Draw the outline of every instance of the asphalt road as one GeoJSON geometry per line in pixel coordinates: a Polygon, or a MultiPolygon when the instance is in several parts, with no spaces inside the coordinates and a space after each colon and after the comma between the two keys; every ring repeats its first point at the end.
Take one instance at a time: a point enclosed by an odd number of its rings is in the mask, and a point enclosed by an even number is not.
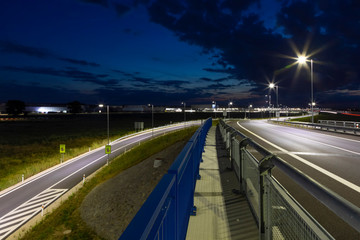
{"type": "MultiPolygon", "coordinates": [[[[0,195],[0,239],[4,239],[41,211],[43,205],[45,208],[66,192],[83,180],[83,176],[88,176],[107,163],[107,156],[103,147],[85,154],[81,156],[68,161],[50,170],[46,171],[34,178],[0,195]]],[[[184,124],[179,124],[161,128],[157,128],[152,131],[148,131],[137,135],[119,139],[110,143],[112,147],[110,159],[139,144],[139,142],[149,139],[153,136],[157,136],[165,133],[179,129],[184,128],[184,124]]],[[[199,125],[201,122],[191,122],[186,125],[199,125]]]]}
{"type": "MultiPolygon", "coordinates": [[[[231,122],[231,125],[267,149],[325,186],[359,207],[360,206],[360,137],[342,134],[332,133],[321,131],[304,129],[271,124],[264,120],[254,120],[250,121],[231,122]]],[[[284,174],[278,170],[274,168],[273,175],[324,227],[337,239],[360,239],[360,234],[355,232],[350,233],[352,228],[348,226],[340,220],[301,188],[284,174]]]]}

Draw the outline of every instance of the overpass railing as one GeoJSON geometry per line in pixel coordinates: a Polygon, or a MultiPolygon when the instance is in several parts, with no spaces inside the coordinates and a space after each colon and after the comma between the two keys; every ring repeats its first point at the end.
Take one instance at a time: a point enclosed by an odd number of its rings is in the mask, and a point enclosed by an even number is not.
{"type": "Polygon", "coordinates": [[[357,128],[357,130],[360,126],[360,122],[345,121],[341,121],[325,120],[319,120],[318,122],[323,125],[333,126],[337,126],[351,128],[357,128]]]}
{"type": "Polygon", "coordinates": [[[229,150],[231,166],[239,180],[240,189],[246,196],[255,218],[258,224],[260,239],[334,239],[281,185],[271,174],[272,168],[276,167],[293,180],[356,230],[360,232],[360,209],[298,170],[267,150],[245,135],[220,120],[219,126],[221,134],[228,150],[229,150]],[[251,148],[251,153],[247,148],[251,148]]]}
{"type": "Polygon", "coordinates": [[[290,121],[272,120],[268,120],[269,122],[291,126],[308,128],[326,131],[337,132],[349,134],[354,135],[360,135],[360,123],[353,122],[349,122],[329,121],[328,120],[324,121],[320,120],[319,123],[298,122],[290,121]]]}
{"type": "Polygon", "coordinates": [[[199,177],[199,167],[207,133],[212,124],[212,119],[210,118],[200,127],[188,142],[169,169],[167,174],[165,174],[140,209],[119,239],[123,240],[134,239],[168,239],[181,240],[185,239],[189,219],[190,215],[196,215],[196,208],[194,205],[194,193],[196,181],[199,177]]]}

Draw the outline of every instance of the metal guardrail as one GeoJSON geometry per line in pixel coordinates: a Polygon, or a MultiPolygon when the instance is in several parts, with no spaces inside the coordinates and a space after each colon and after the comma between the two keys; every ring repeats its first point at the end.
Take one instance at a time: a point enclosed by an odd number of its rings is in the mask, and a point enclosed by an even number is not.
{"type": "Polygon", "coordinates": [[[230,152],[230,157],[231,165],[239,180],[240,190],[245,193],[255,218],[258,224],[260,239],[334,239],[280,184],[271,176],[271,169],[277,167],[288,176],[332,211],[360,233],[360,209],[340,196],[325,187],[270,152],[245,135],[225,123],[222,119],[219,125],[222,136],[227,148],[230,152]],[[259,161],[247,150],[247,146],[255,149],[257,153],[263,158],[259,161]]]}
{"type": "Polygon", "coordinates": [[[136,239],[170,239],[179,240],[185,239],[189,219],[190,215],[196,215],[196,208],[194,205],[194,193],[196,180],[199,178],[199,167],[207,133],[213,123],[211,117],[200,127],[188,142],[169,169],[167,174],[165,174],[152,192],[119,239],[121,240],[136,239]]]}
{"type": "MultiPolygon", "coordinates": [[[[354,135],[360,135],[360,128],[354,127],[350,127],[350,124],[349,124],[342,122],[342,126],[338,125],[340,124],[336,124],[330,125],[321,123],[321,124],[314,123],[300,122],[289,121],[273,120],[268,120],[269,122],[286,125],[291,126],[301,127],[314,129],[326,131],[344,133],[354,135]]],[[[359,125],[357,126],[360,126],[360,122],[359,125]]],[[[333,121],[328,121],[331,122],[333,121]]]]}
{"type": "Polygon", "coordinates": [[[350,128],[359,128],[360,126],[360,122],[345,121],[341,121],[325,120],[319,120],[318,122],[323,125],[338,126],[350,128]]]}

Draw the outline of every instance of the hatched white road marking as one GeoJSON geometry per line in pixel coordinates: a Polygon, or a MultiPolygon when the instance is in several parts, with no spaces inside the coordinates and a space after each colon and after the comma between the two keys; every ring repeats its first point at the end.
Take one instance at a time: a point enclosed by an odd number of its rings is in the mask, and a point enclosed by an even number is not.
{"type": "Polygon", "coordinates": [[[54,189],[48,188],[21,205],[16,208],[2,217],[0,219],[0,240],[4,239],[9,236],[12,232],[22,225],[27,221],[40,212],[41,212],[42,206],[46,207],[58,198],[69,189],[54,189]]]}

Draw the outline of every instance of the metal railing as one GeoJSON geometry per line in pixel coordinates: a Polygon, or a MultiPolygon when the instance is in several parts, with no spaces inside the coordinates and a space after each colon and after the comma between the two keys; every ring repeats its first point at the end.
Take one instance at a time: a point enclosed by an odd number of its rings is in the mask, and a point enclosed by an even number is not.
{"type": "Polygon", "coordinates": [[[219,124],[221,134],[228,150],[229,150],[231,166],[238,177],[240,189],[246,196],[258,225],[260,239],[334,239],[301,205],[291,196],[271,174],[272,168],[276,167],[293,180],[351,226],[360,233],[360,209],[298,170],[270,152],[245,135],[225,123],[222,119],[219,124]],[[257,160],[248,150],[247,147],[252,148],[254,154],[261,160],[257,160]]]}
{"type": "Polygon", "coordinates": [[[357,128],[357,130],[360,126],[360,122],[345,121],[341,121],[325,120],[319,120],[318,122],[323,125],[336,126],[351,128],[357,128]]]}
{"type": "Polygon", "coordinates": [[[194,193],[196,181],[199,177],[199,167],[205,142],[206,136],[212,124],[212,119],[210,118],[200,127],[188,142],[169,169],[167,174],[165,174],[145,202],[119,239],[123,240],[134,239],[170,239],[179,240],[185,239],[189,219],[190,215],[196,215],[196,208],[194,205],[194,193]]]}
{"type": "MultiPolygon", "coordinates": [[[[291,126],[299,127],[308,128],[326,131],[344,133],[354,135],[360,135],[360,128],[359,128],[355,126],[360,126],[360,123],[348,122],[350,123],[344,122],[337,122],[337,124],[331,124],[319,123],[298,122],[290,121],[272,120],[268,120],[269,122],[291,126]]],[[[331,123],[336,121],[328,121],[328,123],[331,123]]],[[[321,119],[319,122],[322,121],[321,119]]]]}

